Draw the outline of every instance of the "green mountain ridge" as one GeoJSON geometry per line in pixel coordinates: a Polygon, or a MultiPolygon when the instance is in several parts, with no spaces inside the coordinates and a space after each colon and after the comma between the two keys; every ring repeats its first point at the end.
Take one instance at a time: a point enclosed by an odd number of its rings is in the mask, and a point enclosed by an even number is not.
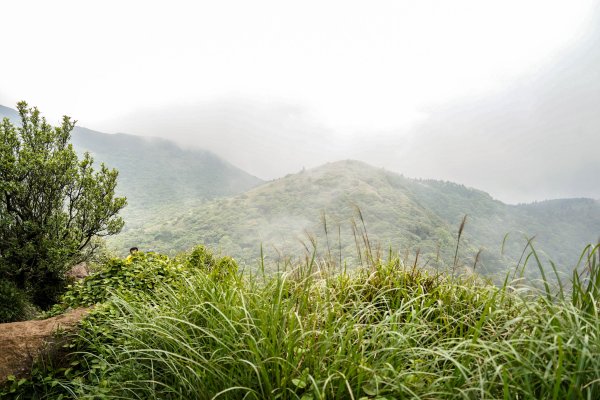
{"type": "MultiPolygon", "coordinates": [[[[122,213],[126,221],[125,231],[143,224],[147,220],[162,212],[162,207],[183,207],[219,197],[240,193],[263,182],[262,180],[243,171],[209,151],[198,149],[184,149],[169,140],[158,138],[149,138],[122,133],[108,134],[81,127],[75,127],[72,133],[71,141],[76,151],[80,154],[87,151],[93,156],[97,164],[104,163],[110,168],[116,168],[119,172],[118,194],[127,197],[128,205],[122,213]]],[[[16,110],[0,105],[0,118],[7,117],[16,125],[20,125],[20,119],[16,110]]]]}
{"type": "Polygon", "coordinates": [[[483,249],[479,259],[479,268],[490,274],[499,272],[518,259],[529,238],[535,236],[536,250],[554,260],[565,272],[574,265],[583,247],[598,238],[600,223],[600,202],[588,199],[564,199],[521,205],[508,205],[492,198],[489,194],[454,183],[430,180],[415,180],[356,161],[347,160],[331,163],[269,182],[234,197],[220,199],[182,211],[174,210],[167,212],[141,229],[128,232],[116,240],[137,241],[141,247],[166,252],[183,250],[201,242],[252,265],[256,265],[262,243],[268,260],[281,262],[281,255],[298,256],[311,249],[310,236],[316,238],[319,256],[338,258],[345,258],[358,258],[353,230],[358,231],[359,242],[363,248],[361,236],[362,226],[358,213],[360,208],[371,244],[378,244],[384,252],[390,248],[411,260],[419,250],[421,259],[432,265],[452,266],[458,228],[464,215],[468,217],[458,256],[461,265],[472,266],[478,249],[483,249]],[[327,219],[328,235],[324,234],[323,212],[327,219]],[[501,251],[505,234],[509,234],[504,246],[504,255],[501,251]]]}
{"type": "Polygon", "coordinates": [[[161,212],[162,207],[175,205],[182,207],[223,196],[240,193],[261,183],[260,179],[250,175],[210,152],[197,149],[186,150],[167,140],[158,138],[147,138],[125,134],[105,134],[78,127],[72,137],[72,143],[78,152],[88,151],[98,161],[118,169],[120,173],[118,191],[127,197],[129,206],[123,211],[128,223],[127,229],[143,223],[154,215],[161,212]]]}

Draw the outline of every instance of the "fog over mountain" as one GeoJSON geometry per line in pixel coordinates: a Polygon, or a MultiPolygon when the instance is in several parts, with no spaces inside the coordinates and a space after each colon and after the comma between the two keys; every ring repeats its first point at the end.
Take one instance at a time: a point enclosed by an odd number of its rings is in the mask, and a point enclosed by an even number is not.
{"type": "Polygon", "coordinates": [[[5,42],[5,51],[14,61],[4,64],[0,78],[0,104],[11,107],[24,98],[56,123],[61,114],[71,115],[83,126],[105,132],[164,137],[187,147],[209,150],[260,179],[272,179],[339,159],[356,159],[416,178],[445,179],[485,190],[497,199],[511,203],[567,197],[600,197],[600,187],[595,182],[600,170],[595,151],[600,145],[600,1],[510,0],[494,3],[470,0],[405,2],[381,0],[376,6],[357,1],[306,2],[290,4],[268,0],[252,2],[174,2],[169,8],[160,3],[108,1],[106,8],[36,1],[36,14],[30,15],[26,3],[10,2],[2,8],[7,18],[0,31],[6,37],[22,31],[21,40],[5,42]],[[54,60],[59,49],[73,49],[68,63],[47,62],[40,69],[39,60],[54,60]],[[30,51],[22,42],[36,43],[36,52],[30,51]],[[23,23],[36,29],[21,30],[23,23]]]}
{"type": "MultiPolygon", "coordinates": [[[[179,209],[211,199],[241,193],[262,183],[260,179],[254,177],[214,154],[205,150],[184,148],[170,141],[160,138],[145,137],[125,134],[107,134],[76,126],[71,133],[71,142],[78,155],[88,151],[94,160],[96,169],[103,163],[119,171],[117,194],[127,198],[128,206],[121,212],[126,222],[125,230],[144,224],[147,219],[162,212],[164,207],[179,209]]],[[[5,117],[9,118],[15,126],[21,126],[20,116],[16,110],[0,105],[0,121],[5,117]]]]}
{"type": "Polygon", "coordinates": [[[345,158],[357,159],[414,177],[451,180],[487,191],[500,200],[511,203],[569,197],[600,198],[600,186],[595,184],[600,173],[597,151],[600,145],[600,7],[595,7],[595,13],[579,38],[532,69],[515,79],[507,81],[500,89],[423,107],[419,121],[400,128],[384,130],[378,129],[344,130],[328,125],[318,112],[307,106],[277,99],[253,98],[231,96],[212,101],[193,101],[176,105],[135,111],[106,123],[110,126],[133,133],[167,137],[184,144],[208,149],[236,163],[241,168],[264,179],[270,179],[327,162],[345,158]]]}
{"type": "MultiPolygon", "coordinates": [[[[268,182],[235,196],[223,197],[187,207],[164,207],[160,214],[148,216],[144,222],[109,241],[115,248],[126,249],[125,243],[137,243],[142,247],[173,253],[191,248],[198,242],[232,256],[253,268],[262,255],[270,262],[286,257],[310,254],[315,244],[319,257],[334,253],[345,260],[357,256],[356,232],[366,228],[369,242],[376,248],[398,252],[408,261],[417,251],[429,265],[445,266],[452,265],[456,247],[456,232],[464,216],[468,215],[460,248],[462,263],[472,267],[476,253],[481,249],[479,262],[483,275],[498,274],[503,280],[507,266],[515,264],[520,257],[529,238],[533,239],[537,253],[554,261],[561,271],[569,273],[586,245],[597,240],[600,233],[600,201],[588,199],[562,199],[523,205],[507,205],[490,197],[487,193],[450,182],[411,179],[358,161],[344,160],[309,169],[268,182]]],[[[528,275],[535,276],[536,268],[528,268],[528,275]]]]}
{"type": "Polygon", "coordinates": [[[166,137],[184,145],[191,145],[212,151],[228,160],[232,160],[240,168],[264,179],[274,179],[291,172],[296,172],[305,167],[313,167],[331,160],[336,160],[343,156],[344,152],[340,145],[344,143],[344,138],[336,143],[336,133],[330,128],[318,122],[318,118],[300,106],[278,102],[267,102],[238,98],[152,109],[132,113],[113,123],[122,129],[135,134],[166,137]]]}
{"type": "MultiPolygon", "coordinates": [[[[384,165],[403,171],[411,176],[422,176],[456,180],[490,192],[501,199],[514,202],[567,197],[587,197],[600,198],[598,150],[600,146],[600,14],[596,13],[592,28],[576,46],[557,55],[544,66],[507,85],[504,90],[487,96],[469,98],[449,104],[432,106],[425,121],[412,129],[408,146],[404,140],[397,140],[395,144],[382,147],[380,155],[384,165]],[[403,147],[407,150],[399,153],[393,150],[403,147]]],[[[369,158],[376,148],[360,151],[360,158],[369,158]]],[[[385,138],[394,143],[393,134],[385,138]]]]}

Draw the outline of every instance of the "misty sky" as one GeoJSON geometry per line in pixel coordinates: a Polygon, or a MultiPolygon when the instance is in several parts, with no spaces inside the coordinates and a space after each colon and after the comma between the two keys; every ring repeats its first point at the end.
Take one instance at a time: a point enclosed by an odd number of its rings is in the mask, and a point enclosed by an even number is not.
{"type": "Polygon", "coordinates": [[[209,149],[249,172],[267,180],[338,159],[354,158],[413,177],[445,179],[479,188],[508,203],[563,197],[600,197],[600,1],[478,1],[205,1],[54,1],[10,1],[2,4],[2,62],[0,66],[0,104],[12,107],[23,98],[56,122],[63,113],[74,117],[82,126],[101,131],[166,137],[185,145],[209,149]]]}

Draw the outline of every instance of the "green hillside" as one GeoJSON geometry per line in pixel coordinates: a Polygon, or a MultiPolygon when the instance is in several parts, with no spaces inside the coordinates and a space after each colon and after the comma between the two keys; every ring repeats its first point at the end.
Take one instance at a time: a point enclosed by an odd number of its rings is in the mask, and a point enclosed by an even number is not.
{"type": "Polygon", "coordinates": [[[428,180],[426,181],[412,181],[411,190],[418,202],[448,222],[457,224],[464,214],[468,214],[468,221],[465,233],[465,238],[484,248],[495,257],[499,255],[504,242],[504,253],[514,260],[522,253],[527,238],[532,238],[537,251],[566,269],[578,261],[576,256],[586,244],[598,242],[600,235],[600,201],[582,198],[549,200],[529,204],[509,205],[493,199],[487,193],[448,182],[428,180]]]}
{"type": "Polygon", "coordinates": [[[17,111],[11,108],[0,105],[0,118],[9,118],[13,124],[21,122],[20,121],[19,116],[17,111]]]}
{"type": "MultiPolygon", "coordinates": [[[[126,134],[107,134],[80,127],[75,127],[71,140],[77,153],[90,152],[97,163],[103,162],[111,168],[116,168],[119,172],[118,194],[127,197],[128,205],[122,213],[126,221],[125,231],[142,225],[148,220],[163,212],[164,207],[176,209],[192,204],[198,204],[209,199],[240,193],[261,183],[261,180],[245,172],[210,152],[197,149],[184,149],[172,142],[158,138],[147,138],[126,134]]],[[[20,124],[20,120],[16,111],[8,107],[0,106],[0,118],[7,117],[15,123],[20,124]]]]}
{"type": "Polygon", "coordinates": [[[261,183],[261,180],[241,170],[210,152],[196,149],[183,149],[174,143],[167,140],[156,138],[143,138],[138,136],[123,134],[109,135],[83,128],[76,128],[71,141],[78,152],[89,151],[95,159],[119,170],[119,182],[118,191],[128,199],[128,205],[123,214],[126,221],[125,231],[143,225],[146,221],[163,212],[164,207],[179,209],[192,204],[196,205],[210,199],[240,193],[261,183]]]}
{"type": "MultiPolygon", "coordinates": [[[[302,254],[303,248],[302,241],[311,249],[309,235],[316,235],[319,247],[323,250],[326,245],[322,213],[327,217],[331,252],[339,258],[338,224],[341,232],[342,252],[344,258],[356,256],[352,219],[357,216],[357,206],[361,209],[366,219],[366,228],[370,240],[387,246],[387,239],[393,238],[393,245],[408,249],[418,245],[429,253],[434,253],[439,239],[444,243],[444,250],[449,250],[453,240],[448,227],[439,217],[417,203],[410,193],[394,187],[387,174],[357,162],[338,162],[275,180],[233,198],[221,199],[179,213],[165,214],[153,225],[138,231],[131,231],[121,237],[133,242],[137,236],[140,246],[162,251],[184,250],[198,243],[206,243],[250,262],[259,256],[259,243],[263,243],[267,254],[273,259],[278,250],[287,255],[302,254]]],[[[356,218],[357,226],[362,232],[362,222],[356,218]]]]}
{"type": "Polygon", "coordinates": [[[262,182],[261,180],[244,172],[210,152],[196,149],[184,149],[172,142],[158,138],[146,138],[125,134],[108,135],[83,128],[77,128],[72,138],[72,142],[77,150],[90,152],[94,158],[120,170],[120,190],[127,195],[130,203],[137,203],[143,207],[166,204],[187,199],[209,198],[240,193],[262,182]]]}
{"type": "Polygon", "coordinates": [[[220,199],[183,211],[170,210],[145,227],[127,232],[116,238],[116,242],[138,243],[143,248],[171,252],[187,249],[198,243],[204,243],[255,266],[261,252],[258,243],[262,243],[268,261],[282,261],[281,255],[301,255],[312,249],[311,237],[316,240],[319,256],[358,260],[355,232],[360,246],[364,248],[363,225],[357,210],[361,211],[370,243],[380,245],[382,252],[392,249],[408,261],[413,260],[418,248],[421,259],[433,266],[448,267],[453,265],[458,227],[464,215],[468,217],[458,256],[459,265],[473,266],[476,252],[482,247],[478,268],[489,274],[503,270],[519,257],[526,244],[526,237],[536,236],[535,242],[537,251],[545,252],[566,271],[577,261],[576,256],[584,245],[597,239],[600,225],[600,203],[586,199],[561,200],[525,205],[511,206],[493,199],[486,193],[448,182],[415,180],[355,161],[341,161],[274,180],[235,197],[220,199]],[[505,253],[501,254],[502,243],[506,233],[510,233],[505,245],[505,253]],[[323,212],[326,217],[328,236],[324,234],[323,212]]]}

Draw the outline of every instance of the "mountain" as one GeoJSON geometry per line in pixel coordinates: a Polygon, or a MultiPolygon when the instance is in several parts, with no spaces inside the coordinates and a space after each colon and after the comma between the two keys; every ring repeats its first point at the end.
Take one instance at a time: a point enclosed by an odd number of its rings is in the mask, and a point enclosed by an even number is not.
{"type": "Polygon", "coordinates": [[[509,205],[493,199],[487,193],[448,182],[429,180],[420,185],[413,186],[413,191],[418,202],[449,222],[458,220],[465,214],[469,215],[464,237],[498,256],[504,246],[504,253],[514,260],[521,256],[528,239],[532,239],[533,246],[540,254],[553,261],[565,271],[576,264],[583,249],[587,244],[600,242],[600,201],[586,198],[560,199],[537,202],[527,204],[509,205]]]}
{"type": "MultiPolygon", "coordinates": [[[[184,149],[166,139],[148,138],[126,134],[107,134],[76,126],[72,133],[71,142],[78,153],[89,152],[97,164],[104,163],[111,168],[116,168],[119,172],[117,193],[128,198],[128,205],[122,213],[126,221],[125,230],[140,226],[157,214],[166,206],[178,208],[216,198],[241,193],[263,182],[210,152],[198,149],[184,149]]],[[[0,105],[0,117],[7,117],[17,124],[21,124],[17,111],[0,105]]]]}
{"type": "Polygon", "coordinates": [[[167,212],[141,229],[127,232],[119,239],[137,243],[143,248],[169,252],[186,249],[196,244],[204,243],[256,266],[261,242],[268,260],[277,261],[281,255],[302,255],[306,248],[311,249],[311,237],[316,240],[320,255],[337,259],[341,256],[345,259],[358,259],[354,232],[363,251],[363,220],[371,246],[379,244],[383,252],[390,248],[404,256],[408,263],[413,261],[418,248],[421,260],[435,266],[453,266],[458,228],[464,215],[468,216],[458,255],[459,264],[473,266],[476,252],[482,248],[477,268],[491,274],[502,271],[519,257],[530,237],[535,236],[536,250],[552,259],[566,271],[575,264],[584,246],[597,239],[600,232],[600,202],[587,199],[558,200],[524,205],[508,205],[494,199],[486,193],[453,183],[429,180],[415,180],[356,161],[340,161],[271,181],[234,197],[220,199],[186,210],[167,212]],[[323,212],[326,219],[328,235],[324,234],[323,212]],[[506,233],[505,254],[500,254],[506,233]]]}
{"type": "Polygon", "coordinates": [[[76,150],[80,153],[87,151],[97,160],[119,170],[119,192],[128,198],[129,213],[124,214],[130,224],[142,224],[150,217],[149,212],[160,212],[160,208],[167,205],[181,207],[191,203],[195,204],[208,199],[240,193],[261,183],[260,179],[250,175],[210,152],[197,149],[183,149],[174,143],[164,139],[142,137],[124,134],[106,134],[83,128],[75,128],[72,137],[72,142],[76,150]]]}
{"type": "MultiPolygon", "coordinates": [[[[476,253],[481,249],[476,268],[489,274],[500,273],[518,260],[529,238],[534,238],[535,247],[542,257],[552,259],[562,271],[567,272],[575,265],[584,246],[589,243],[596,243],[600,235],[600,202],[592,199],[563,199],[516,205],[508,205],[494,199],[487,193],[450,182],[412,179],[355,161],[340,161],[264,183],[207,151],[180,148],[168,140],[121,134],[110,135],[83,128],[76,128],[71,139],[78,152],[89,151],[95,158],[120,171],[119,192],[127,196],[130,205],[123,211],[127,226],[121,234],[109,240],[109,244],[120,252],[132,246],[172,253],[203,243],[231,255],[250,265],[256,265],[262,245],[268,261],[277,261],[289,256],[304,255],[316,243],[319,256],[360,261],[359,248],[364,252],[367,237],[371,247],[398,252],[410,263],[418,253],[421,261],[433,266],[446,267],[454,265],[458,228],[464,215],[468,216],[456,259],[460,265],[474,266],[476,253]]],[[[17,117],[15,110],[0,106],[0,116],[17,117]]]]}
{"type": "MultiPolygon", "coordinates": [[[[163,251],[183,250],[197,243],[204,243],[221,247],[225,253],[237,255],[247,261],[258,255],[261,241],[271,252],[272,245],[280,248],[287,254],[293,254],[302,249],[301,241],[307,242],[306,232],[316,234],[321,245],[325,243],[322,212],[329,223],[331,247],[337,240],[337,225],[341,224],[345,228],[340,232],[346,257],[355,255],[351,219],[357,216],[357,206],[366,217],[367,233],[372,241],[380,241],[394,234],[403,244],[412,245],[418,244],[431,250],[437,242],[439,234],[449,243],[453,240],[447,233],[444,221],[417,203],[405,191],[396,189],[388,180],[386,174],[371,174],[376,169],[357,162],[338,162],[275,180],[232,198],[221,199],[171,215],[167,214],[155,225],[131,234],[138,234],[144,239],[139,243],[144,247],[150,247],[163,251]],[[410,222],[406,219],[405,214],[410,216],[410,222]]],[[[357,220],[357,226],[363,223],[357,220]]]]}
{"type": "Polygon", "coordinates": [[[20,120],[19,115],[17,111],[11,108],[4,106],[0,105],[0,119],[7,118],[9,118],[13,124],[16,124],[20,122],[20,120]]]}

